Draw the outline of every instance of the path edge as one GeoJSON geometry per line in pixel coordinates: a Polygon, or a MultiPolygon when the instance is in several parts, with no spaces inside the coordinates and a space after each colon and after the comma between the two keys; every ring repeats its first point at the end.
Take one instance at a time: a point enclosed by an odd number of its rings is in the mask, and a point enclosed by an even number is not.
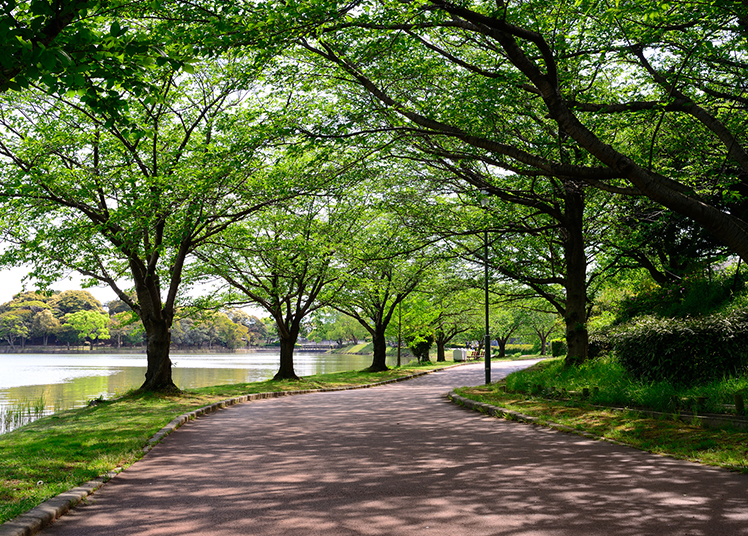
{"type": "MultiPolygon", "coordinates": [[[[84,501],[108,481],[124,470],[117,468],[79,486],[55,496],[25,513],[0,525],[0,536],[32,536],[40,531],[84,501]]],[[[368,384],[333,388],[267,392],[243,395],[211,404],[181,415],[175,418],[151,437],[143,449],[144,456],[167,436],[186,423],[197,418],[240,403],[296,395],[370,388],[404,381],[441,371],[473,363],[460,363],[414,373],[410,375],[368,384]]]]}
{"type": "Polygon", "coordinates": [[[504,419],[547,427],[562,432],[575,434],[590,439],[614,442],[600,436],[568,426],[553,422],[544,420],[501,407],[476,401],[459,395],[454,391],[450,391],[446,396],[452,403],[490,416],[504,419]]]}

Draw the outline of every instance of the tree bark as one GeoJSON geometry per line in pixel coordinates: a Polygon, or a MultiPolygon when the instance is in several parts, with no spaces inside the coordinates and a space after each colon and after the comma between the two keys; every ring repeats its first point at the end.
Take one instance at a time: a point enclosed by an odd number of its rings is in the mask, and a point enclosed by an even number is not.
{"type": "Polygon", "coordinates": [[[372,365],[367,370],[371,372],[379,372],[388,370],[386,363],[386,349],[385,326],[376,326],[376,327],[373,333],[373,356],[372,365]]]}
{"type": "Polygon", "coordinates": [[[547,355],[546,347],[547,345],[547,336],[540,334],[539,335],[539,336],[541,344],[541,351],[540,355],[542,356],[547,355]]]}
{"type": "Polygon", "coordinates": [[[446,342],[439,340],[436,341],[437,347],[437,362],[445,362],[446,360],[446,352],[445,350],[446,342]]]}
{"type": "Polygon", "coordinates": [[[170,326],[165,319],[150,319],[143,322],[146,333],[147,347],[147,367],[145,383],[140,387],[140,391],[174,391],[178,390],[172,379],[172,364],[169,356],[170,346],[170,326]]]}
{"type": "Polygon", "coordinates": [[[566,269],[565,329],[568,352],[565,361],[567,365],[579,364],[587,360],[589,340],[586,321],[587,317],[587,300],[586,289],[587,267],[583,226],[584,198],[582,191],[574,187],[573,183],[567,183],[565,199],[565,228],[567,233],[564,242],[564,250],[566,269]]]}
{"type": "Polygon", "coordinates": [[[280,349],[280,362],[279,369],[273,379],[274,381],[283,380],[299,380],[299,377],[295,374],[293,356],[294,349],[298,338],[299,330],[299,326],[293,326],[285,333],[280,333],[285,330],[279,329],[280,349]]]}
{"type": "Polygon", "coordinates": [[[495,338],[496,341],[498,345],[499,351],[499,356],[497,357],[506,357],[506,345],[508,340],[511,335],[510,335],[506,337],[499,337],[495,338]]]}

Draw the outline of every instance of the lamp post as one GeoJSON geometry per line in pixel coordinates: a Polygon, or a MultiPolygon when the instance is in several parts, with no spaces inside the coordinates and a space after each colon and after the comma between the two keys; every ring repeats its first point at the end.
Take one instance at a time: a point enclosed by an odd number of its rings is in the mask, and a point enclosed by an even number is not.
{"type": "MultiPolygon", "coordinates": [[[[484,276],[485,298],[485,332],[484,345],[485,381],[486,386],[491,383],[491,344],[489,314],[489,279],[488,256],[488,227],[486,223],[484,230],[484,276]]],[[[487,208],[489,203],[488,192],[481,189],[481,198],[480,203],[483,208],[487,208]]]]}

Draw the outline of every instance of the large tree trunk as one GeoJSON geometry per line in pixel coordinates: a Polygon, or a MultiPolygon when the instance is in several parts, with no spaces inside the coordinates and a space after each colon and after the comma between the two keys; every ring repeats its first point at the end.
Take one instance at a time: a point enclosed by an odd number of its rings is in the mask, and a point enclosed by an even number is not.
{"type": "Polygon", "coordinates": [[[385,326],[377,326],[373,335],[373,356],[372,365],[367,370],[371,372],[379,372],[388,370],[386,363],[386,349],[385,326]]]}
{"type": "Polygon", "coordinates": [[[279,369],[273,379],[277,381],[280,380],[299,380],[294,370],[293,354],[295,345],[298,338],[299,329],[298,326],[292,326],[290,330],[285,334],[280,333],[285,330],[279,329],[280,349],[280,364],[279,369]]]}
{"type": "Polygon", "coordinates": [[[445,350],[446,342],[442,340],[438,339],[436,342],[437,346],[437,362],[445,362],[446,360],[446,352],[445,350]]]}
{"type": "Polygon", "coordinates": [[[584,199],[582,192],[576,189],[572,183],[566,183],[567,193],[565,201],[566,225],[567,236],[564,245],[564,250],[566,265],[565,331],[568,350],[566,360],[567,365],[579,364],[587,360],[589,339],[586,322],[586,310],[587,302],[586,291],[587,263],[584,247],[583,224],[584,199]]]}
{"type": "Polygon", "coordinates": [[[169,391],[178,390],[172,379],[172,364],[169,356],[170,346],[170,326],[165,319],[157,320],[152,318],[143,322],[146,331],[147,347],[147,367],[145,383],[140,387],[140,391],[169,391]]]}
{"type": "Polygon", "coordinates": [[[497,357],[506,357],[506,345],[508,340],[510,336],[508,336],[504,338],[498,337],[495,339],[498,345],[499,351],[499,356],[497,357]]]}
{"type": "Polygon", "coordinates": [[[173,318],[173,304],[163,307],[161,297],[161,290],[157,276],[147,272],[142,264],[131,259],[130,264],[138,300],[137,312],[145,330],[146,338],[147,368],[145,380],[139,390],[144,391],[179,391],[172,379],[172,364],[170,359],[171,329],[173,318]]]}

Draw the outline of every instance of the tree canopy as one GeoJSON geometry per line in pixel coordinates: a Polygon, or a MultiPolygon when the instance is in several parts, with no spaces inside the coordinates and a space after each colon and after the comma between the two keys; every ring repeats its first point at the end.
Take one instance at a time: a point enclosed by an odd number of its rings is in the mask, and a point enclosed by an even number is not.
{"type": "MultiPolygon", "coordinates": [[[[358,321],[374,340],[373,371],[385,368],[386,329],[398,307],[430,309],[411,318],[415,343],[433,336],[442,358],[445,344],[469,323],[469,307],[446,308],[430,271],[458,273],[463,284],[454,303],[463,303],[480,281],[476,267],[486,266],[493,290],[523,302],[532,312],[521,317],[544,342],[563,316],[570,363],[587,358],[588,322],[601,285],[625,271],[644,269],[663,288],[706,266],[748,260],[748,149],[745,86],[748,7],[740,2],[653,4],[635,0],[615,2],[381,0],[273,2],[122,2],[25,0],[5,3],[0,31],[5,48],[0,63],[0,229],[4,243],[1,264],[32,266],[31,277],[46,289],[70,269],[82,273],[90,284],[108,285],[141,322],[149,347],[145,389],[173,389],[168,351],[174,329],[179,341],[197,340],[201,324],[177,318],[189,289],[218,276],[233,290],[223,300],[261,304],[273,318],[283,348],[280,376],[294,377],[291,354],[303,320],[325,305],[358,321]]],[[[69,314],[92,319],[102,305],[74,303],[80,297],[59,295],[56,303],[30,298],[0,312],[0,331],[9,343],[54,332],[69,314]]],[[[235,346],[258,330],[225,312],[215,313],[208,340],[219,336],[235,346]]],[[[496,313],[494,334],[501,346],[515,330],[518,312],[496,313]]],[[[111,327],[119,342],[128,323],[123,315],[111,327]]],[[[211,295],[203,303],[223,306],[211,295]]]]}

